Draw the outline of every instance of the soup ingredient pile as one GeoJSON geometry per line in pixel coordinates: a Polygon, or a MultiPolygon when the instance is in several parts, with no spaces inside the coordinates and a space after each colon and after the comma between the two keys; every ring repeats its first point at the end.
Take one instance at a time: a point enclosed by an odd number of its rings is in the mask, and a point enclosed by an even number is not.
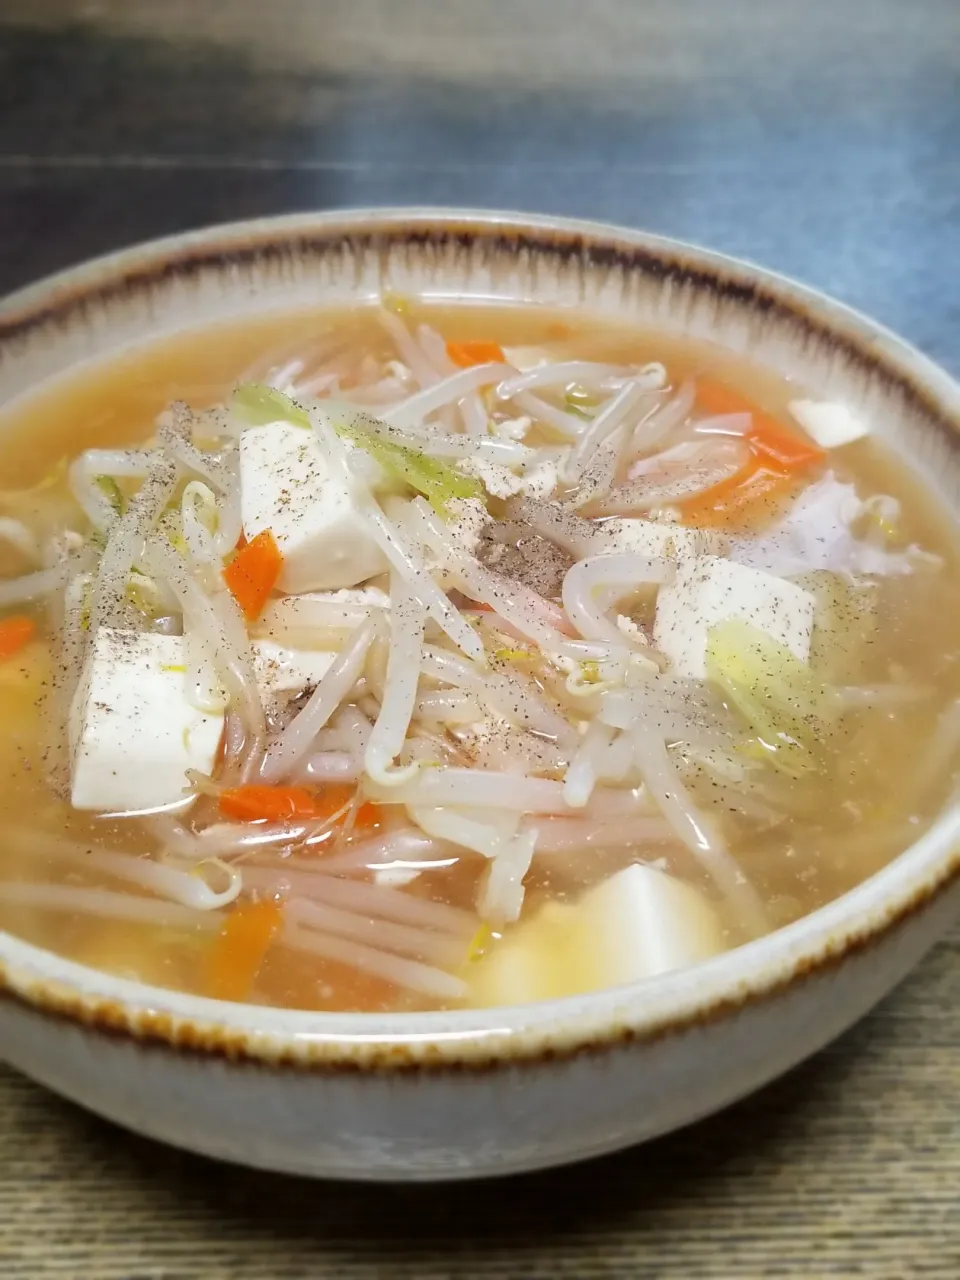
{"type": "MultiPolygon", "coordinates": [[[[882,493],[861,497],[842,464],[868,429],[847,406],[799,398],[774,417],[716,378],[674,377],[662,363],[604,363],[487,342],[452,342],[389,306],[376,315],[394,350],[356,362],[350,375],[294,363],[238,385],[228,402],[204,410],[173,403],[143,448],[87,449],[69,464],[70,508],[44,566],[1,584],[0,654],[9,658],[32,643],[38,620],[55,618],[53,710],[62,738],[48,756],[50,786],[78,813],[109,822],[121,845],[52,835],[40,845],[62,876],[4,881],[0,903],[203,938],[200,989],[226,999],[256,999],[262,967],[284,951],[317,965],[313,1003],[323,1008],[334,974],[347,973],[356,1008],[529,1001],[629,981],[704,959],[781,923],[783,902],[741,864],[737,848],[784,829],[819,796],[864,706],[924,696],[894,675],[865,675],[882,583],[938,573],[938,558],[898,537],[899,502],[882,493]]],[[[6,519],[0,533],[36,554],[39,532],[26,520],[6,519]]],[[[945,719],[941,756],[956,743],[956,717],[945,719]]]]}

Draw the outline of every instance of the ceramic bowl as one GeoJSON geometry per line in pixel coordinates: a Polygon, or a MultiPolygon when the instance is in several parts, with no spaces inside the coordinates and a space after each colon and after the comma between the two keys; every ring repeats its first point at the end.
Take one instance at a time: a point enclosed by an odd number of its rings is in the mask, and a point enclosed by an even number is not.
{"type": "MultiPolygon", "coordinates": [[[[8,1062],[59,1093],[133,1130],[213,1157],[293,1173],[356,1179],[430,1180],[510,1173],[581,1159],[651,1138],[720,1108],[782,1073],[847,1028],[898,983],[960,912],[960,811],[952,808],[914,846],[854,891],[787,928],[697,967],[619,989],[527,1007],[416,1015],[338,1015],[230,1005],[112,978],[0,933],[0,1053],[8,1062]]],[[[371,298],[380,291],[544,303],[712,338],[865,413],[954,511],[960,491],[960,387],[916,351],[868,320],[819,294],[758,268],[666,239],[605,226],[541,218],[425,210],[381,210],[291,217],[216,228],[127,250],[56,276],[8,298],[0,307],[0,401],[82,361],[165,332],[270,309],[371,298]]]]}

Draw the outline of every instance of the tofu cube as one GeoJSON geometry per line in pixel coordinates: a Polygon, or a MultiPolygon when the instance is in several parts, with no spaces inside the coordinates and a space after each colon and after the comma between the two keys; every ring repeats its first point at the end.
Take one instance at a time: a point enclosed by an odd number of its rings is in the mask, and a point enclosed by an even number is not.
{"type": "Polygon", "coordinates": [[[285,559],[277,587],[287,594],[353,586],[387,569],[387,563],[345,486],[332,474],[319,441],[313,432],[281,422],[245,430],[240,437],[241,510],[244,533],[248,540],[270,528],[285,559]]]}
{"type": "Polygon", "coordinates": [[[687,528],[682,526],[629,517],[611,517],[598,526],[597,540],[603,544],[603,549],[611,553],[625,553],[657,558],[662,557],[676,560],[709,554],[722,555],[727,550],[728,540],[716,531],[687,528]]]}
{"type": "Polygon", "coordinates": [[[799,424],[821,448],[830,450],[844,446],[868,435],[870,429],[862,420],[856,417],[846,405],[836,402],[820,402],[808,400],[795,400],[788,405],[790,413],[799,424]]]}
{"type": "Polygon", "coordinates": [[[116,812],[154,810],[192,802],[183,794],[187,768],[211,774],[219,751],[224,722],[223,713],[204,713],[191,706],[186,697],[184,642],[182,637],[123,631],[101,626],[94,638],[70,712],[69,733],[72,767],[71,802],[75,809],[116,812]]]}
{"type": "Polygon", "coordinates": [[[529,1003],[625,984],[705,960],[725,949],[722,924],[712,906],[698,890],[652,867],[637,863],[610,877],[571,905],[550,903],[528,922],[521,925],[476,964],[472,986],[475,1001],[484,1005],[529,1003]]]}
{"type": "Polygon", "coordinates": [[[654,643],[671,661],[672,674],[700,678],[705,678],[708,632],[716,623],[733,618],[747,621],[790,650],[801,662],[809,659],[815,612],[814,596],[792,583],[731,561],[709,555],[680,561],[675,581],[659,588],[654,629],[654,643]]]}
{"type": "Polygon", "coordinates": [[[293,695],[315,687],[333,662],[337,654],[323,649],[314,650],[288,647],[267,639],[260,639],[252,642],[255,673],[261,693],[266,696],[293,695]]]}
{"type": "Polygon", "coordinates": [[[633,981],[700,962],[724,950],[722,925],[711,904],[697,889],[656,868],[636,863],[611,877],[586,894],[580,905],[579,929],[592,956],[596,984],[609,985],[633,981]]]}

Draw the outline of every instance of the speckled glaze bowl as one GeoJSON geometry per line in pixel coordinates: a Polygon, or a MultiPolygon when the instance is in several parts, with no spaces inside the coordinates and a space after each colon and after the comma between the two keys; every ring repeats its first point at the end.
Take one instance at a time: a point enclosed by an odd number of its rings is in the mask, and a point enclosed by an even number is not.
{"type": "MultiPolygon", "coordinates": [[[[913,847],[856,890],[786,929],[690,970],[587,996],[514,1009],[394,1016],[315,1014],[218,1003],[109,977],[0,933],[0,1056],[57,1092],[138,1132],[225,1160],[294,1173],[357,1179],[429,1180],[509,1173],[577,1160],[648,1139],[718,1109],[782,1073],[847,1028],[898,983],[960,913],[960,810],[953,808],[913,847]]],[[[0,402],[75,364],[167,332],[270,309],[370,298],[380,291],[541,302],[712,338],[861,409],[956,511],[960,494],[960,388],[944,373],[887,331],[820,295],[755,267],[668,240],[600,225],[509,215],[410,210],[298,216],[215,228],[118,253],[27,288],[0,304],[0,402]]]]}

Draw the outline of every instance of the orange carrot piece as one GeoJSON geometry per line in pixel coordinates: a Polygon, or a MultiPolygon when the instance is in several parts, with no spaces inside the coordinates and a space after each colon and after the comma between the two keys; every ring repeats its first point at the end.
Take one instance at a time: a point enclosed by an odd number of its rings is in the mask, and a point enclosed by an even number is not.
{"type": "Polygon", "coordinates": [[[353,787],[335,785],[327,788],[319,795],[299,786],[260,784],[247,784],[222,791],[219,800],[219,807],[224,815],[238,821],[281,821],[294,818],[322,818],[331,816],[351,801],[353,787]]]}
{"type": "Polygon", "coordinates": [[[719,416],[742,413],[757,413],[756,406],[745,397],[724,383],[698,378],[696,382],[696,405],[705,415],[719,416]]]}
{"type": "Polygon", "coordinates": [[[755,454],[762,458],[774,468],[781,470],[794,470],[825,461],[826,453],[811,440],[786,426],[771,415],[761,410],[738,392],[724,384],[707,380],[697,382],[696,402],[699,409],[711,416],[745,413],[752,414],[752,424],[745,436],[755,454]]]}
{"type": "Polygon", "coordinates": [[[207,962],[206,985],[210,995],[216,999],[240,1001],[247,998],[268,951],[283,924],[283,911],[281,905],[271,899],[234,906],[227,916],[223,928],[215,941],[207,962]]]}
{"type": "Polygon", "coordinates": [[[381,806],[371,801],[365,801],[357,808],[354,818],[353,827],[354,831],[366,830],[381,825],[383,818],[381,806]]]}
{"type": "Polygon", "coordinates": [[[714,416],[748,412],[753,420],[743,438],[750,450],[750,458],[735,475],[678,505],[685,525],[748,528],[762,521],[764,515],[775,509],[797,482],[797,473],[824,462],[826,455],[816,444],[759,409],[737,391],[722,383],[702,379],[697,383],[696,404],[704,413],[714,416]]]}
{"type": "Polygon", "coordinates": [[[4,660],[13,656],[23,648],[33,637],[36,631],[36,624],[30,617],[23,615],[13,615],[0,620],[0,660],[4,660]]]}
{"type": "Polygon", "coordinates": [[[497,343],[480,341],[469,341],[465,342],[448,342],[446,348],[449,359],[459,366],[465,368],[490,362],[505,362],[505,357],[502,349],[497,343]]]}
{"type": "MultiPolygon", "coordinates": [[[[219,807],[224,816],[243,822],[269,821],[280,822],[296,819],[322,820],[330,819],[349,805],[355,794],[355,788],[348,784],[329,784],[316,793],[300,786],[260,784],[248,784],[224,790],[219,797],[219,807]]],[[[354,829],[375,826],[380,822],[380,807],[370,802],[364,802],[357,808],[354,818],[354,829]]]]}
{"type": "Polygon", "coordinates": [[[239,549],[223,573],[226,584],[249,622],[258,618],[282,570],[283,558],[271,530],[265,530],[239,549]]]}
{"type": "Polygon", "coordinates": [[[798,483],[796,475],[770,468],[753,460],[734,476],[679,504],[682,522],[688,526],[747,529],[762,524],[764,516],[772,514],[782,500],[798,483]]]}
{"type": "Polygon", "coordinates": [[[753,426],[746,436],[754,453],[765,460],[774,468],[784,471],[796,471],[825,461],[826,453],[818,445],[786,427],[768,415],[755,413],[753,426]]]}

